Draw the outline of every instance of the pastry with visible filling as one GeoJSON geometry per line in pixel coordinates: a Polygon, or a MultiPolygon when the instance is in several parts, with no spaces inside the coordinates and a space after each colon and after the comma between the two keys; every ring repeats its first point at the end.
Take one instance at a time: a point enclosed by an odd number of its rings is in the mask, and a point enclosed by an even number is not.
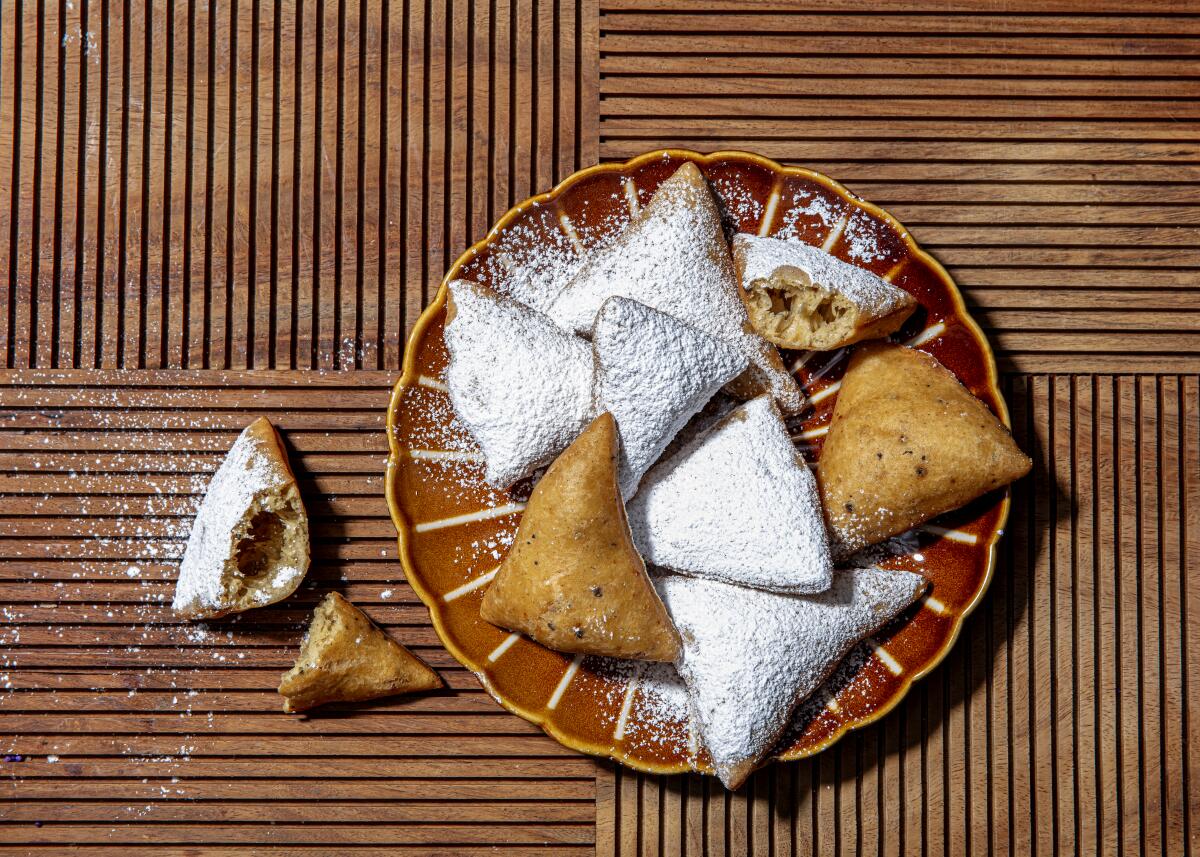
{"type": "Polygon", "coordinates": [[[621,437],[619,479],[623,497],[631,497],[646,470],[655,462],[678,431],[728,382],[748,368],[745,356],[733,346],[669,315],[627,298],[615,297],[606,300],[597,316],[593,330],[593,343],[599,368],[599,406],[614,416],[621,437]]]}
{"type": "Polygon", "coordinates": [[[866,270],[843,261],[818,248],[796,241],[737,234],[732,243],[733,259],[742,288],[742,295],[755,330],[772,343],[789,349],[833,350],[858,341],[884,337],[898,329],[918,305],[912,295],[866,270]]]}
{"type": "Polygon", "coordinates": [[[284,698],[283,710],[289,713],[300,712],[332,702],[352,702],[440,688],[443,683],[438,675],[404,647],[385,634],[368,616],[338,593],[330,592],[317,606],[294,667],[282,676],[278,691],[284,698]]]}
{"type": "Polygon", "coordinates": [[[785,730],[796,706],[814,692],[855,644],[887,624],[914,601],[926,587],[925,579],[915,573],[871,568],[854,568],[835,571],[830,589],[817,595],[789,596],[678,575],[656,577],[656,585],[683,639],[683,650],[675,665],[688,687],[690,706],[718,776],[729,789],[736,789],[763,762],[785,730]]]}
{"type": "Polygon", "coordinates": [[[981,400],[970,393],[951,372],[926,352],[889,343],[875,342],[857,346],[846,370],[819,460],[818,477],[837,556],[844,556],[898,534],[1026,475],[1032,462],[1018,447],[1005,427],[981,400]]]}
{"type": "Polygon", "coordinates": [[[582,432],[594,415],[595,362],[589,342],[560,328],[544,314],[469,281],[458,280],[450,283],[444,337],[450,356],[445,378],[454,410],[479,445],[486,461],[485,480],[494,487],[506,488],[549,463],[582,432]]]}
{"type": "Polygon", "coordinates": [[[557,651],[653,661],[672,661],[678,654],[679,638],[649,579],[643,562],[632,542],[617,482],[618,433],[612,415],[604,413],[554,462],[532,491],[512,545],[482,602],[481,615],[488,622],[525,635],[557,651]]]}
{"type": "Polygon", "coordinates": [[[686,162],[669,177],[612,242],[594,252],[549,307],[548,314],[566,329],[588,334],[603,303],[613,295],[629,298],[659,310],[733,344],[747,357],[751,367],[731,384],[731,391],[743,399],[769,392],[785,412],[794,413],[801,409],[805,399],[795,379],[787,373],[776,349],[753,330],[743,304],[715,200],[702,173],[694,163],[686,162]]]}
{"type": "Polygon", "coordinates": [[[810,469],[795,448],[780,415],[770,398],[764,395],[735,409],[709,430],[651,469],[627,507],[635,543],[647,562],[682,573],[780,592],[809,593],[825,590],[830,584],[832,562],[816,484],[810,469]]]}
{"type": "Polygon", "coordinates": [[[214,618],[277,602],[293,594],[309,567],[309,539],[307,518],[287,456],[274,427],[265,417],[259,417],[240,434],[211,480],[198,510],[181,563],[172,606],[177,613],[188,619],[214,618]]]}

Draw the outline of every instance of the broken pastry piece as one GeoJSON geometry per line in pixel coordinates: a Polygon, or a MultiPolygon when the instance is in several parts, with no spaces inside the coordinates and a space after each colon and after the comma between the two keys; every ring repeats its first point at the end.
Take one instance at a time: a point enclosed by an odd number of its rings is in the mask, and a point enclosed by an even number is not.
{"type": "Polygon", "coordinates": [[[779,346],[792,349],[833,350],[862,340],[885,337],[899,328],[918,305],[914,297],[871,272],[840,260],[818,248],[796,241],[737,234],[732,243],[733,258],[751,322],[762,337],[779,346]]]}
{"type": "Polygon", "coordinates": [[[512,546],[482,602],[481,615],[487,622],[527,635],[547,647],[558,651],[653,661],[673,661],[679,651],[679,638],[646,573],[645,565],[632,544],[617,481],[618,434],[612,415],[604,413],[555,461],[535,487],[528,502],[512,546]]]}
{"type": "Polygon", "coordinates": [[[581,433],[594,415],[595,362],[589,342],[561,329],[544,314],[469,281],[450,282],[444,338],[451,357],[445,376],[454,410],[481,448],[486,461],[485,480],[494,487],[505,488],[550,462],[581,433]]]}
{"type": "Polygon", "coordinates": [[[660,185],[649,202],[633,216],[616,239],[593,253],[551,305],[547,313],[564,328],[588,335],[603,303],[613,295],[630,298],[697,327],[710,335],[732,342],[746,357],[751,367],[731,384],[731,391],[745,399],[769,391],[783,410],[791,414],[801,409],[805,399],[795,380],[785,369],[776,349],[754,332],[742,302],[717,206],[703,175],[695,164],[687,161],[660,185]]]}
{"type": "Polygon", "coordinates": [[[1010,434],[984,403],[969,392],[948,369],[927,353],[895,344],[876,342],[857,346],[845,373],[819,463],[818,476],[837,556],[844,556],[905,531],[933,517],[959,507],[1028,473],[1032,461],[1017,447],[1010,434]]]}
{"type": "Polygon", "coordinates": [[[663,575],[654,581],[683,639],[683,652],[675,665],[685,682],[701,736],[723,784],[735,790],[768,755],[787,726],[797,705],[815,691],[853,646],[891,621],[925,590],[925,579],[914,573],[873,568],[854,568],[835,571],[830,590],[811,596],[786,596],[679,575],[663,575]]]}
{"type": "Polygon", "coordinates": [[[360,610],[338,593],[330,592],[317,606],[294,667],[282,676],[278,691],[285,698],[283,708],[288,713],[301,712],[327,703],[360,701],[400,694],[437,689],[443,685],[439,676],[404,647],[390,638],[360,610]]]}
{"type": "Polygon", "coordinates": [[[717,425],[650,470],[627,507],[634,540],[646,561],[678,572],[777,592],[808,593],[824,591],[830,584],[832,562],[816,484],[811,471],[795,448],[779,413],[768,396],[749,401],[723,418],[717,425]]]}
{"type": "Polygon", "coordinates": [[[172,608],[187,619],[213,618],[277,602],[293,594],[309,566],[309,540],[307,519],[294,476],[277,433],[267,418],[260,417],[243,431],[212,478],[197,513],[181,563],[172,608]]]}
{"type": "Polygon", "coordinates": [[[614,415],[620,435],[620,461],[619,480],[624,498],[632,496],[646,470],[656,461],[675,435],[721,388],[747,368],[747,359],[737,348],[667,314],[626,298],[614,297],[604,302],[593,327],[593,346],[598,361],[600,407],[614,415]]]}

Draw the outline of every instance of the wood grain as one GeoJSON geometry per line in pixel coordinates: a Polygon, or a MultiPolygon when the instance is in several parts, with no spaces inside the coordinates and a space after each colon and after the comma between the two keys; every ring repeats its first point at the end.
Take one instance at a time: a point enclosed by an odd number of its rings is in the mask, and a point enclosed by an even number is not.
{"type": "Polygon", "coordinates": [[[336,0],[149,0],[3,0],[0,12],[0,684],[0,749],[23,760],[0,762],[0,852],[122,854],[140,850],[241,853],[728,855],[872,854],[1185,854],[1197,849],[1200,802],[1200,626],[1189,614],[1200,540],[1200,14],[1188,0],[928,0],[903,8],[848,0],[336,0]],[[439,645],[416,596],[398,576],[393,531],[382,496],[383,413],[408,332],[451,260],[513,204],[593,162],[627,157],[655,147],[744,148],[827,172],[896,215],[952,272],[997,348],[1017,438],[1035,457],[1035,474],[1018,485],[993,587],[948,659],[888,717],[813,760],[764,770],[734,796],[709,779],[646,777],[569,753],[496,705],[439,645]],[[166,609],[194,506],[233,436],[256,414],[270,415],[285,433],[313,524],[315,564],[307,586],[291,601],[234,621],[184,627],[166,609]],[[300,719],[282,716],[273,686],[292,658],[309,609],[326,589],[339,589],[442,672],[448,691],[300,719]]]}

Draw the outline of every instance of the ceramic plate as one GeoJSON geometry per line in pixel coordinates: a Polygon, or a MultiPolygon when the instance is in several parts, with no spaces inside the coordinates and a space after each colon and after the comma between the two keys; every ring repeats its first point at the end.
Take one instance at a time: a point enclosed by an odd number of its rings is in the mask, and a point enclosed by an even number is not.
{"type": "MultiPolygon", "coordinates": [[[[415,326],[388,412],[390,453],[386,479],[388,501],[399,536],[401,562],[408,580],[429,609],[444,646],[510,711],[537,724],[564,745],[648,772],[709,771],[685,712],[663,702],[664,691],[651,674],[631,664],[559,654],[479,619],[481,597],[515,532],[528,485],[503,493],[484,486],[478,452],[454,416],[442,378],[447,356],[443,338],[446,284],[415,326]]],[[[613,237],[630,216],[685,159],[699,164],[720,200],[728,230],[789,237],[821,247],[845,261],[873,271],[915,295],[921,307],[894,338],[933,354],[1008,424],[991,351],[947,272],[917,245],[898,221],[825,176],[741,152],[697,153],[669,149],[585,170],[506,213],[488,236],[468,250],[447,273],[446,281],[465,277],[506,291],[536,305],[573,271],[582,252],[613,237]]],[[[930,594],[882,633],[863,643],[799,713],[776,755],[781,760],[797,759],[823,750],[849,730],[877,720],[902,698],[911,684],[941,661],[988,585],[1008,507],[1008,493],[1001,490],[892,542],[879,565],[917,571],[931,580],[930,594]]],[[[808,392],[812,406],[792,423],[797,444],[810,461],[819,458],[847,354],[784,352],[783,357],[808,392]]]]}

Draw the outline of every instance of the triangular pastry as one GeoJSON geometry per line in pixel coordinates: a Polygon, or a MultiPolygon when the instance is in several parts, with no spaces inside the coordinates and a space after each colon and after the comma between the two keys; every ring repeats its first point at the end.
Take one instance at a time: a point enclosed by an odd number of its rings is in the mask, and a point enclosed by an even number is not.
{"type": "Polygon", "coordinates": [[[929,354],[895,344],[875,342],[858,345],[847,367],[820,457],[818,475],[837,554],[846,555],[902,532],[933,517],[959,507],[1028,473],[1032,461],[1017,447],[1010,434],[986,406],[961,385],[958,379],[929,354]]]}
{"type": "Polygon", "coordinates": [[[172,606],[185,619],[212,618],[277,602],[293,594],[309,567],[309,540],[307,519],[295,479],[275,429],[265,417],[259,417],[242,432],[211,479],[195,519],[181,563],[172,606]]]}
{"type": "Polygon", "coordinates": [[[829,587],[832,565],[815,479],[794,446],[776,407],[765,395],[738,407],[710,430],[649,470],[627,508],[635,543],[648,563],[685,573],[778,592],[797,593],[819,592],[829,587]]]}
{"type": "Polygon", "coordinates": [[[579,435],[594,415],[595,366],[591,348],[587,341],[563,330],[543,314],[468,281],[451,282],[444,338],[451,357],[445,376],[454,410],[481,448],[486,461],[485,480],[494,487],[505,488],[551,461],[579,435]]]}
{"type": "Polygon", "coordinates": [[[885,337],[899,328],[918,305],[913,296],[871,272],[848,263],[804,242],[737,234],[732,241],[733,259],[752,324],[763,337],[779,346],[792,349],[832,350],[865,339],[885,337]]]}
{"type": "Polygon", "coordinates": [[[587,335],[603,302],[614,295],[631,298],[691,324],[716,337],[732,341],[746,356],[752,367],[735,382],[736,391],[745,398],[769,391],[784,410],[790,413],[800,410],[805,399],[794,378],[787,373],[775,348],[753,332],[740,296],[717,205],[704,177],[696,165],[688,161],[658,187],[652,198],[630,221],[616,239],[593,254],[550,306],[548,314],[564,327],[587,335]]]}
{"type": "Polygon", "coordinates": [[[682,636],[683,651],[676,665],[688,688],[691,708],[717,773],[726,786],[736,790],[772,750],[798,704],[818,688],[836,665],[860,640],[881,628],[919,597],[926,585],[923,577],[909,572],[862,568],[836,571],[829,591],[810,596],[788,596],[677,575],[658,576],[655,583],[682,636]]]}
{"type": "Polygon", "coordinates": [[[525,509],[512,546],[483,599],[481,614],[486,621],[524,634],[550,648],[559,651],[654,661],[672,661],[678,653],[679,639],[633,545],[617,484],[617,432],[613,417],[605,412],[555,461],[535,487],[525,509]]]}
{"type": "Polygon", "coordinates": [[[613,414],[621,437],[619,480],[624,498],[631,497],[646,470],[655,462],[678,431],[698,412],[719,389],[747,368],[747,359],[737,348],[667,314],[626,298],[614,297],[603,303],[592,332],[599,373],[599,407],[613,414]]]}
{"type": "Polygon", "coordinates": [[[294,668],[282,676],[278,692],[285,697],[283,710],[291,714],[332,702],[362,701],[387,696],[439,688],[443,683],[436,673],[405,648],[385,634],[368,616],[338,593],[330,592],[316,607],[294,668]]]}

